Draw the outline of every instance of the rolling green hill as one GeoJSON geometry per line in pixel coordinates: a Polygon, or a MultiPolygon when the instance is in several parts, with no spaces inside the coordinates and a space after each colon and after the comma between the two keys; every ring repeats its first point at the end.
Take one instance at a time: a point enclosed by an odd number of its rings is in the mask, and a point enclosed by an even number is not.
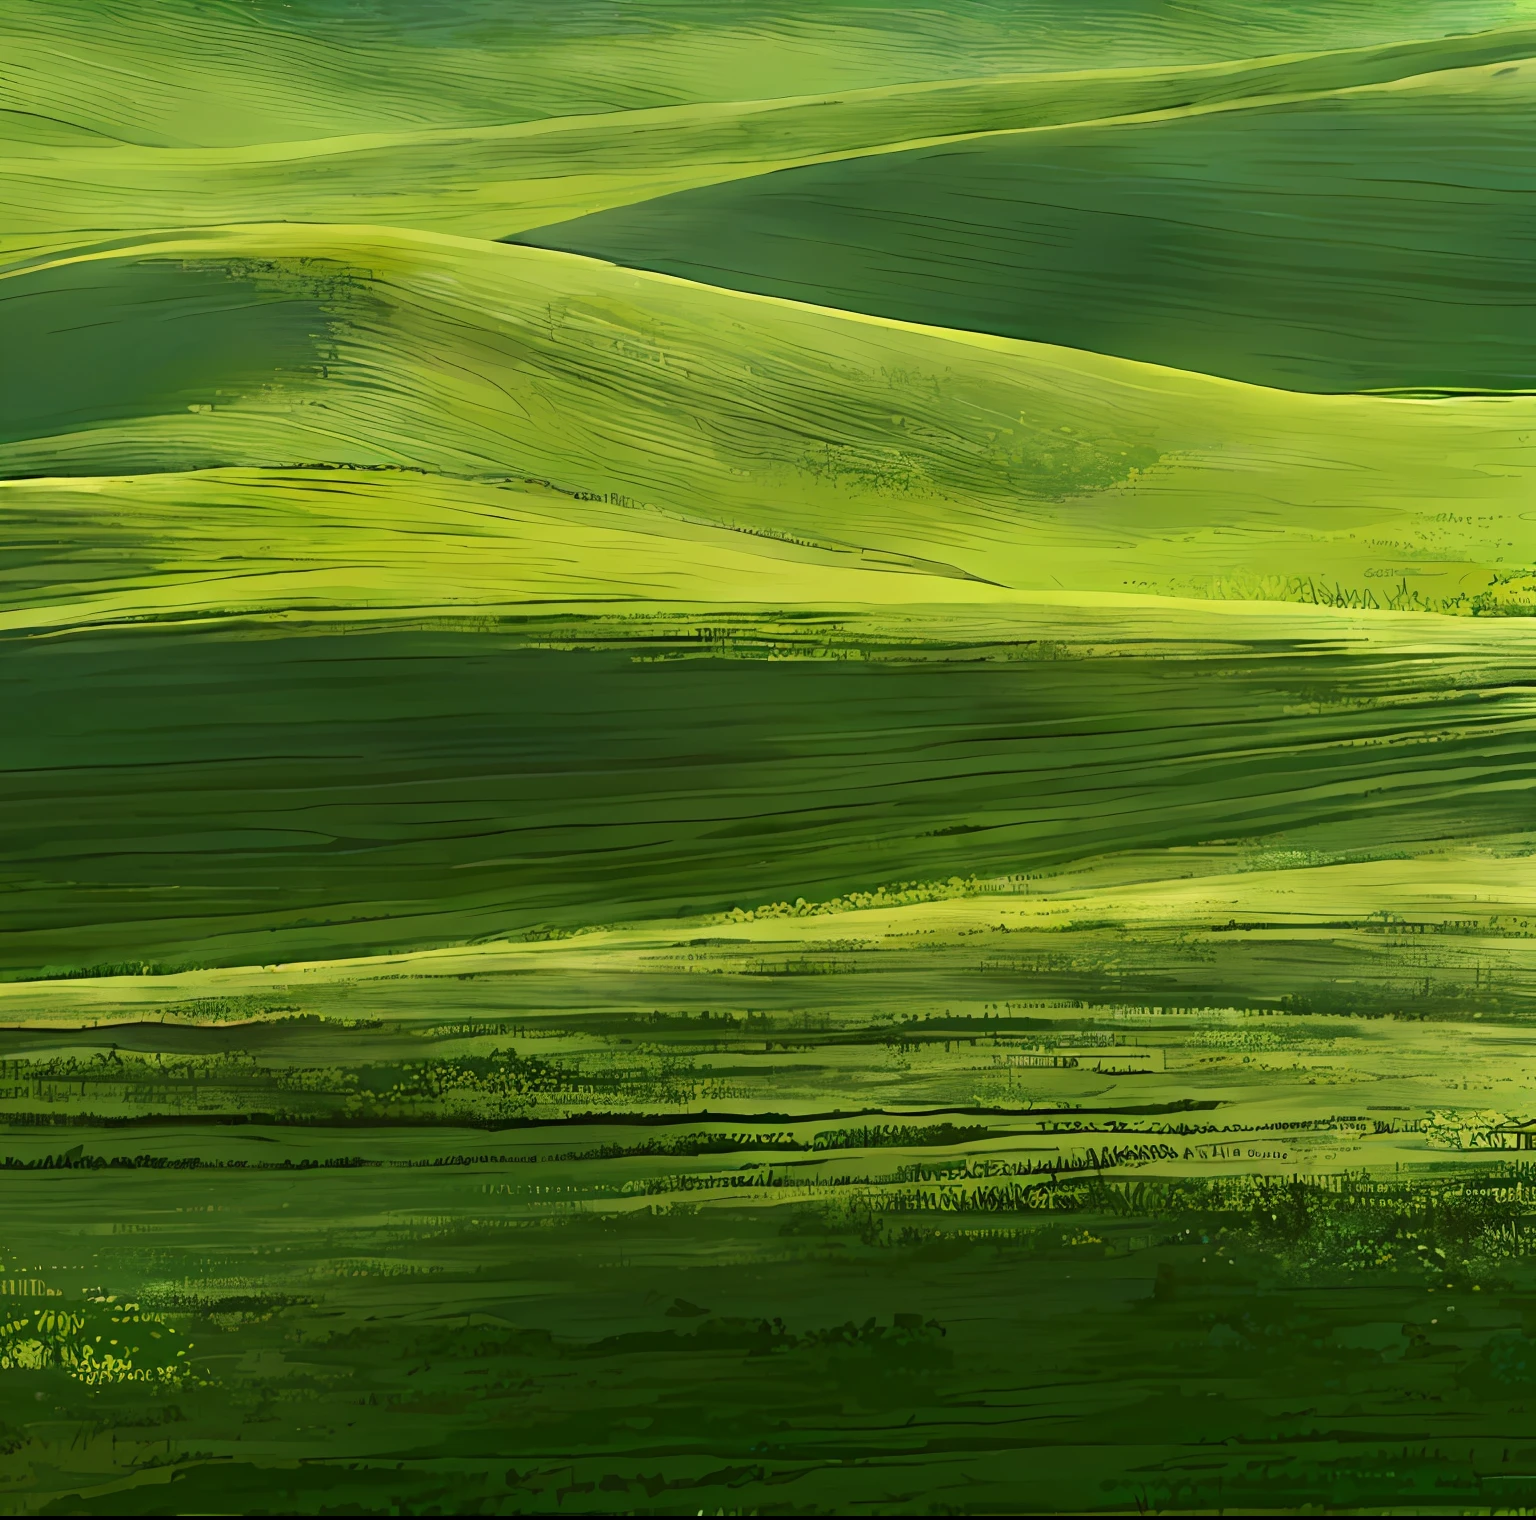
{"type": "MultiPolygon", "coordinates": [[[[425,234],[271,227],[193,234],[49,261],[5,276],[0,322],[41,356],[35,370],[13,372],[15,437],[0,446],[0,470],[18,477],[133,477],[167,471],[352,465],[477,482],[535,482],[622,509],[609,520],[676,534],[679,518],[735,531],[744,552],[788,540],[838,554],[1016,590],[1243,597],[1448,611],[1519,610],[1531,597],[1523,484],[1532,402],[1523,397],[1457,401],[1307,396],[996,337],[927,329],[722,291],[564,255],[425,234]],[[155,368],[135,362],[162,323],[175,342],[154,343],[155,368]]],[[[121,546],[122,504],[147,491],[162,505],[152,542],[204,553],[225,529],[201,511],[199,480],[102,486],[99,519],[121,546]]],[[[262,550],[269,566],[312,554],[305,510],[262,550]]],[[[46,518],[47,486],[23,485],[6,498],[46,518]]],[[[433,513],[445,489],[424,482],[421,512],[433,513]]],[[[76,507],[93,499],[71,484],[64,497],[76,507]]]]}
{"type": "Polygon", "coordinates": [[[1315,0],[1289,7],[1125,0],[1090,11],[1058,0],[1017,6],[989,0],[934,0],[897,10],[863,0],[750,9],[719,0],[573,0],[528,0],[511,9],[493,0],[440,0],[431,6],[374,0],[164,0],[147,10],[84,0],[6,0],[3,105],[28,131],[163,146],[228,146],[436,126],[480,125],[708,101],[749,100],[980,75],[1216,62],[1275,54],[1421,41],[1532,21],[1529,0],[1315,0]]]}
{"type": "Polygon", "coordinates": [[[523,234],[523,240],[725,286],[931,324],[998,333],[1297,390],[1519,390],[1532,386],[1533,290],[1526,252],[1536,220],[1524,149],[1536,106],[1536,65],[1527,60],[1435,73],[1303,100],[1174,113],[1160,120],[999,134],[810,166],[678,193],[523,234]]]}
{"type": "Polygon", "coordinates": [[[145,145],[95,135],[34,113],[0,113],[0,201],[6,245],[25,247],[50,234],[260,221],[374,223],[492,238],[696,186],[748,178],[793,165],[989,131],[1030,129],[1273,98],[1287,98],[1529,56],[1536,44],[1531,27],[1512,27],[1488,33],[1224,62],[938,79],[828,92],[506,121],[498,111],[482,122],[324,135],[314,139],[218,147],[145,145]]]}

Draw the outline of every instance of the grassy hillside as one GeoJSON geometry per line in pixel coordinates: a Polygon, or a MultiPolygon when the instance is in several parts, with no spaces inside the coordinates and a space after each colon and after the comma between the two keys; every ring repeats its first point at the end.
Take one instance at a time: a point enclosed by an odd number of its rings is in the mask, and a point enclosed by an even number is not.
{"type": "Polygon", "coordinates": [[[41,264],[6,276],[5,321],[54,364],[17,384],[1,499],[8,547],[0,594],[20,733],[5,960],[10,975],[357,953],[599,923],[1034,869],[1084,850],[1186,847],[1234,835],[1371,852],[1518,830],[1524,702],[1507,691],[1519,636],[1424,632],[1443,656],[1403,661],[1400,629],[1377,652],[1369,622],[1346,623],[1363,648],[1336,654],[1337,629],[1271,607],[1521,612],[1531,595],[1520,467],[1529,405],[1301,396],[1018,342],[902,326],[631,273],[570,256],[419,234],[272,228],[199,235],[41,264]],[[1226,688],[1242,726],[1200,724],[1201,705],[1226,688]],[[104,788],[93,745],[129,789],[104,788]],[[1340,472],[1363,481],[1341,505],[1340,472]]]}
{"type": "Polygon", "coordinates": [[[1185,1464],[1214,1443],[1232,1455],[1198,1481],[1259,1502],[1251,1462],[1305,1387],[1345,1379],[1329,1435],[1290,1439],[1297,1495],[1339,1495],[1338,1453],[1369,1469],[1383,1431],[1426,1439],[1439,1427],[1394,1408],[1401,1360],[1428,1401],[1471,1387],[1470,1455],[1360,1477],[1348,1492],[1401,1501],[1480,1476],[1520,1385],[1526,1183],[1492,1138],[1530,1113],[1527,623],[1401,609],[1521,610],[1525,403],[1303,396],[998,338],[912,328],[640,274],[561,254],[400,231],[274,227],[182,235],[18,268],[0,310],[38,364],[8,391],[3,602],[7,647],[0,1086],[8,1215],[0,1416],[16,1434],[3,1471],[25,1500],[119,1513],[245,1505],[635,1509],[652,1499],[924,1506],[951,1478],[946,1429],[999,1507],[1036,1481],[1064,1506],[1191,1503],[1185,1464]],[[1002,1391],[1045,1410],[1023,1443],[989,1417],[1002,1391]],[[1274,1334],[1314,1349],[1255,1359],[1257,1305],[1274,1334]],[[910,1465],[912,1499],[891,1502],[874,1460],[910,1465]],[[1021,1316],[1020,1281],[1051,1308],[1021,1316]]]}
{"type": "Polygon", "coordinates": [[[645,0],[620,7],[601,0],[538,0],[511,8],[491,0],[440,0],[431,6],[382,0],[164,0],[147,11],[88,0],[6,0],[6,47],[0,67],[5,107],[28,131],[68,138],[83,134],[154,146],[226,146],[437,126],[478,125],[707,101],[747,100],[987,74],[1215,62],[1274,54],[1417,41],[1532,21],[1528,0],[1313,0],[1282,8],[1253,3],[1170,5],[1164,0],[1132,0],[1087,11],[1059,0],[1015,6],[988,0],[939,0],[895,10],[863,0],[746,9],[716,0],[645,0]]]}
{"type": "Polygon", "coordinates": [[[1536,1507],[1525,1434],[1536,1347],[1529,1129],[1535,1119],[1531,467],[1527,121],[1536,15],[1524,0],[724,4],[717,0],[0,1],[0,1507],[42,1513],[921,1513],[1510,1510],[1536,1507]]]}
{"type": "Polygon", "coordinates": [[[1435,73],[1309,99],[1210,112],[1196,108],[1153,121],[1002,134],[807,167],[687,191],[524,234],[524,240],[712,283],[919,322],[998,333],[1304,391],[1352,391],[1400,388],[1519,390],[1532,385],[1532,287],[1527,256],[1536,206],[1523,148],[1536,108],[1536,67],[1527,60],[1435,73]]]}
{"type": "Polygon", "coordinates": [[[499,110],[471,123],[364,132],[232,147],[147,146],[77,130],[36,114],[0,113],[0,200],[6,244],[23,246],[56,232],[266,221],[374,223],[492,238],[685,189],[748,177],[798,164],[977,132],[1036,128],[1274,97],[1289,97],[1528,56],[1536,47],[1536,33],[1527,26],[1470,35],[1225,62],[921,80],[810,96],[800,94],[507,121],[499,110]]]}
{"type": "MultiPolygon", "coordinates": [[[[14,476],[117,476],[228,467],[369,466],[486,483],[532,481],[621,508],[643,532],[677,517],[933,573],[1021,590],[1232,596],[1452,611],[1518,609],[1530,599],[1522,466],[1532,404],[1524,397],[1455,402],[1299,395],[993,337],[926,330],[635,274],[569,256],[414,233],[271,228],[183,236],[45,263],[4,277],[3,325],[41,355],[34,370],[13,372],[12,441],[0,445],[0,469],[14,476]],[[149,341],[155,366],[135,362],[149,341]]],[[[152,492],[165,529],[193,551],[224,533],[220,517],[203,518],[200,480],[59,487],[76,510],[94,500],[110,540],[125,546],[118,503],[152,492]]],[[[9,487],[22,541],[34,540],[51,486],[9,487]]],[[[269,564],[312,554],[303,508],[263,553],[269,564]]],[[[429,514],[445,487],[395,483],[392,502],[422,490],[429,514]]]]}

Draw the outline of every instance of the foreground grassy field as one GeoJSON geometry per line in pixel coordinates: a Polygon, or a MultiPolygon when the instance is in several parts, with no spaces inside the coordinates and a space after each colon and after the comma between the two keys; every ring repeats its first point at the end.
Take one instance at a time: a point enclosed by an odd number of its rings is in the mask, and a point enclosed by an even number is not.
{"type": "Polygon", "coordinates": [[[1111,862],[1031,894],[769,915],[359,961],[27,984],[6,988],[7,1225],[9,1490],[14,1507],[113,1513],[209,1510],[248,1488],[264,1507],[626,1512],[672,1508],[1007,1510],[1027,1482],[1038,1508],[1206,1509],[1306,1503],[1458,1509],[1526,1502],[1522,1460],[1531,1353],[1528,1166],[1497,1146],[1499,1126],[1528,1111],[1535,1054],[1522,1008],[1529,881],[1486,857],[1429,866],[1412,902],[1382,869],[1319,867],[1314,900],[1296,903],[1295,869],[1204,874],[1179,897],[1135,881],[1138,862],[1111,862]],[[1214,1006],[1245,974],[1315,991],[1315,1007],[1214,1006]],[[1352,930],[1326,920],[1353,893],[1394,906],[1352,930]],[[1388,1014],[1327,1006],[1341,985],[1373,990],[1388,1014]],[[1137,1006],[1151,969],[1181,985],[1137,1006]],[[1441,966],[1428,988],[1405,980],[1424,961],[1441,966]]]}
{"type": "Polygon", "coordinates": [[[0,0],[0,352],[0,495],[0,1508],[7,1513],[916,1513],[1523,1510],[1536,1504],[1527,1408],[1536,1374],[1536,1121],[1532,455],[1524,131],[1536,15],[1524,4],[830,6],[745,13],[701,0],[509,8],[483,0],[108,5],[0,0]]]}

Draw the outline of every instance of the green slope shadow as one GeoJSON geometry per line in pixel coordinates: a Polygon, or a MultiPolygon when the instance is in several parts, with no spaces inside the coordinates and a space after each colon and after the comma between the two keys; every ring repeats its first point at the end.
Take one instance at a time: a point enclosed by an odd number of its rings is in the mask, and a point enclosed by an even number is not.
{"type": "Polygon", "coordinates": [[[555,927],[713,912],[803,896],[815,902],[888,883],[1016,872],[1092,853],[1284,834],[1291,846],[1370,851],[1524,827],[1534,760],[1509,658],[1464,662],[1460,689],[1434,690],[1436,662],[1258,646],[1212,659],[996,657],[996,648],[875,661],[712,658],[708,637],[635,640],[609,650],[533,649],[507,634],[419,630],[267,638],[138,629],[52,640],[9,639],[0,652],[0,696],[11,721],[0,815],[0,979],[130,962],[235,964],[381,951],[555,927]]]}
{"type": "MultiPolygon", "coordinates": [[[[47,437],[170,412],[209,409],[262,387],[283,371],[318,371],[328,320],[321,284],[275,283],[254,267],[115,262],[81,263],[29,272],[7,282],[0,305],[0,350],[21,360],[0,367],[0,444],[47,437]]],[[[121,448],[102,469],[152,469],[165,464],[160,447],[121,448]]],[[[219,462],[216,450],[173,461],[182,468],[219,462]]]]}
{"type": "Polygon", "coordinates": [[[1536,381],[1536,276],[1528,254],[1536,228],[1536,172],[1525,146],[1536,123],[1536,64],[1449,74],[1320,100],[1143,123],[1004,135],[794,169],[658,198],[508,238],[713,284],[888,317],[1058,344],[1288,389],[1323,392],[1389,389],[1512,390],[1536,381]]]}

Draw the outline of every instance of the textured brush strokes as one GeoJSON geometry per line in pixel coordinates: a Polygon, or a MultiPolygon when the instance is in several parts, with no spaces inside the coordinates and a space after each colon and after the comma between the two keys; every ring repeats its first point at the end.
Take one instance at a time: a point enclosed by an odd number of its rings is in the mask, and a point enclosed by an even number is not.
{"type": "Polygon", "coordinates": [[[1528,1409],[1536,1379],[1536,866],[1532,100],[1536,7],[1523,0],[935,0],[921,6],[603,0],[0,0],[0,1507],[7,1513],[918,1513],[1523,1510],[1536,1506],[1528,1409]]]}

